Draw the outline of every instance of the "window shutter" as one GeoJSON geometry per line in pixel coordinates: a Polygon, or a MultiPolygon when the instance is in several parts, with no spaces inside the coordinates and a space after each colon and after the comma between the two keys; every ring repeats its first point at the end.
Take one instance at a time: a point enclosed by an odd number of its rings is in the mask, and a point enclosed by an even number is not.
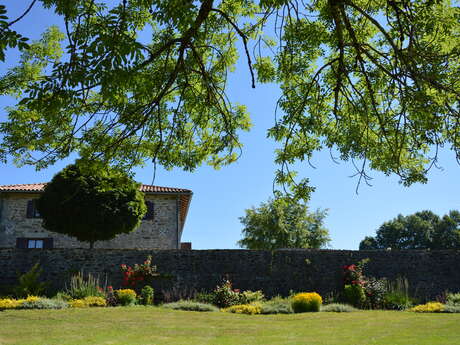
{"type": "Polygon", "coordinates": [[[23,249],[27,249],[28,241],[26,238],[16,238],[16,248],[23,249]]]}
{"type": "Polygon", "coordinates": [[[43,239],[43,249],[52,249],[53,247],[53,238],[47,238],[43,239]]]}
{"type": "Polygon", "coordinates": [[[145,204],[146,202],[147,211],[143,219],[150,220],[154,218],[154,203],[151,201],[146,201],[145,204]]]}
{"type": "Polygon", "coordinates": [[[34,201],[32,200],[28,200],[27,203],[27,209],[26,218],[33,218],[34,216],[34,201]]]}

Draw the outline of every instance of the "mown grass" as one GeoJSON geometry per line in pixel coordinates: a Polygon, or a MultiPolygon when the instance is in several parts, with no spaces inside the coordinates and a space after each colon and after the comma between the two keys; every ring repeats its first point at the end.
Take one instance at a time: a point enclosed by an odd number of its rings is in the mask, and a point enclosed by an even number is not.
{"type": "Polygon", "coordinates": [[[377,344],[394,345],[460,345],[460,314],[419,314],[407,312],[385,311],[366,311],[351,313],[314,313],[283,315],[241,315],[218,312],[208,313],[177,311],[154,307],[117,308],[102,308],[55,310],[15,310],[0,312],[0,344],[43,345],[72,345],[103,344],[118,345],[122,344],[139,345],[187,344],[244,345],[272,344],[345,345],[377,344]]]}

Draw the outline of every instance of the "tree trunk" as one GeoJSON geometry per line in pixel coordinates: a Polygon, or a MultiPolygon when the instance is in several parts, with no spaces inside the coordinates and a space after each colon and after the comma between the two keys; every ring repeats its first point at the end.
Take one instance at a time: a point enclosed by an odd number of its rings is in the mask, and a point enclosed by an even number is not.
{"type": "Polygon", "coordinates": [[[94,241],[90,241],[90,249],[94,249],[94,241]]]}

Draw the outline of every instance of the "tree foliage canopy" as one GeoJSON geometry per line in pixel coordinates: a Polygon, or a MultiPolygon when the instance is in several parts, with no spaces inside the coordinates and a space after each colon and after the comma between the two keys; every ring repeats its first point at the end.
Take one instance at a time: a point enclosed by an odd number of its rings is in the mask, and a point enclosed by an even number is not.
{"type": "Polygon", "coordinates": [[[131,232],[138,227],[146,211],[144,196],[139,189],[139,185],[124,173],[107,167],[98,162],[88,163],[78,162],[68,166],[54,176],[51,182],[47,184],[43,193],[38,200],[37,208],[43,219],[42,225],[45,229],[74,237],[80,241],[89,242],[92,246],[94,242],[113,239],[118,234],[131,232]]]}
{"type": "Polygon", "coordinates": [[[390,248],[393,249],[460,249],[460,211],[450,211],[449,214],[443,216],[442,218],[430,211],[423,211],[407,216],[398,215],[395,219],[382,224],[379,228],[375,237],[366,237],[360,244],[360,250],[384,249],[390,248]]]}
{"type": "Polygon", "coordinates": [[[0,8],[0,60],[7,48],[18,46],[24,52],[18,64],[0,77],[0,93],[18,97],[18,104],[8,109],[8,119],[0,125],[3,138],[0,144],[0,157],[4,162],[9,154],[20,164],[34,164],[40,169],[76,151],[84,158],[98,157],[126,168],[152,160],[168,168],[176,166],[192,170],[205,161],[216,167],[235,161],[240,145],[238,133],[251,127],[249,117],[244,106],[231,101],[226,95],[227,73],[233,70],[238,57],[237,42],[242,41],[244,54],[253,82],[277,82],[283,91],[277,107],[276,123],[268,135],[281,144],[275,159],[280,166],[276,182],[295,187],[296,196],[308,197],[310,189],[306,180],[296,181],[289,167],[293,162],[309,160],[315,151],[327,148],[339,153],[340,159],[354,161],[361,182],[369,168],[388,174],[397,174],[405,185],[426,181],[427,170],[436,163],[438,147],[449,146],[460,159],[459,113],[460,87],[460,8],[449,0],[419,1],[363,0],[224,0],[117,0],[109,2],[90,0],[32,0],[24,15],[40,4],[63,18],[65,33],[54,27],[48,28],[40,41],[29,43],[13,28],[22,17],[10,20],[4,6],[0,8]],[[142,33],[150,33],[147,41],[140,39],[142,33]]]}
{"type": "Polygon", "coordinates": [[[270,199],[266,203],[262,203],[258,208],[247,209],[245,216],[239,218],[244,227],[242,231],[243,237],[238,243],[241,247],[249,249],[257,249],[272,250],[282,248],[321,248],[328,244],[330,240],[328,230],[323,226],[323,221],[327,214],[326,210],[318,210],[314,212],[309,212],[307,206],[302,203],[298,203],[291,199],[283,197],[282,198],[270,199]]]}

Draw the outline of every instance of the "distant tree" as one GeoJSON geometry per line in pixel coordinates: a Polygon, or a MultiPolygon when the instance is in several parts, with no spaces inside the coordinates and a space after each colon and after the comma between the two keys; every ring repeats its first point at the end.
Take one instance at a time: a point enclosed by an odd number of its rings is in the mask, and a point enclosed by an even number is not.
{"type": "Polygon", "coordinates": [[[460,213],[457,211],[450,211],[449,214],[443,216],[442,218],[430,211],[423,211],[407,216],[399,215],[392,220],[381,225],[378,230],[375,237],[367,236],[360,243],[360,250],[381,249],[391,248],[394,249],[453,249],[460,248],[460,213]]]}
{"type": "Polygon", "coordinates": [[[136,183],[126,174],[106,166],[98,162],[86,163],[78,162],[68,166],[54,176],[51,182],[46,185],[44,192],[38,200],[37,208],[43,219],[43,227],[53,232],[69,235],[76,238],[80,241],[89,242],[92,249],[94,242],[113,239],[117,234],[130,232],[137,228],[146,211],[144,197],[136,183]]]}
{"type": "Polygon", "coordinates": [[[376,249],[378,248],[378,244],[375,238],[371,236],[366,236],[360,243],[359,249],[362,250],[371,250],[376,249]]]}
{"type": "Polygon", "coordinates": [[[327,214],[327,210],[317,210],[314,212],[309,212],[306,204],[294,202],[291,198],[277,198],[275,199],[270,199],[256,208],[247,209],[245,216],[239,218],[244,227],[242,231],[243,237],[238,243],[239,246],[249,249],[260,249],[271,250],[279,248],[317,248],[324,247],[330,240],[328,230],[323,226],[323,221],[327,214]]]}
{"type": "Polygon", "coordinates": [[[454,210],[450,211],[448,215],[444,215],[437,227],[432,239],[432,249],[460,248],[460,211],[454,210]]]}

